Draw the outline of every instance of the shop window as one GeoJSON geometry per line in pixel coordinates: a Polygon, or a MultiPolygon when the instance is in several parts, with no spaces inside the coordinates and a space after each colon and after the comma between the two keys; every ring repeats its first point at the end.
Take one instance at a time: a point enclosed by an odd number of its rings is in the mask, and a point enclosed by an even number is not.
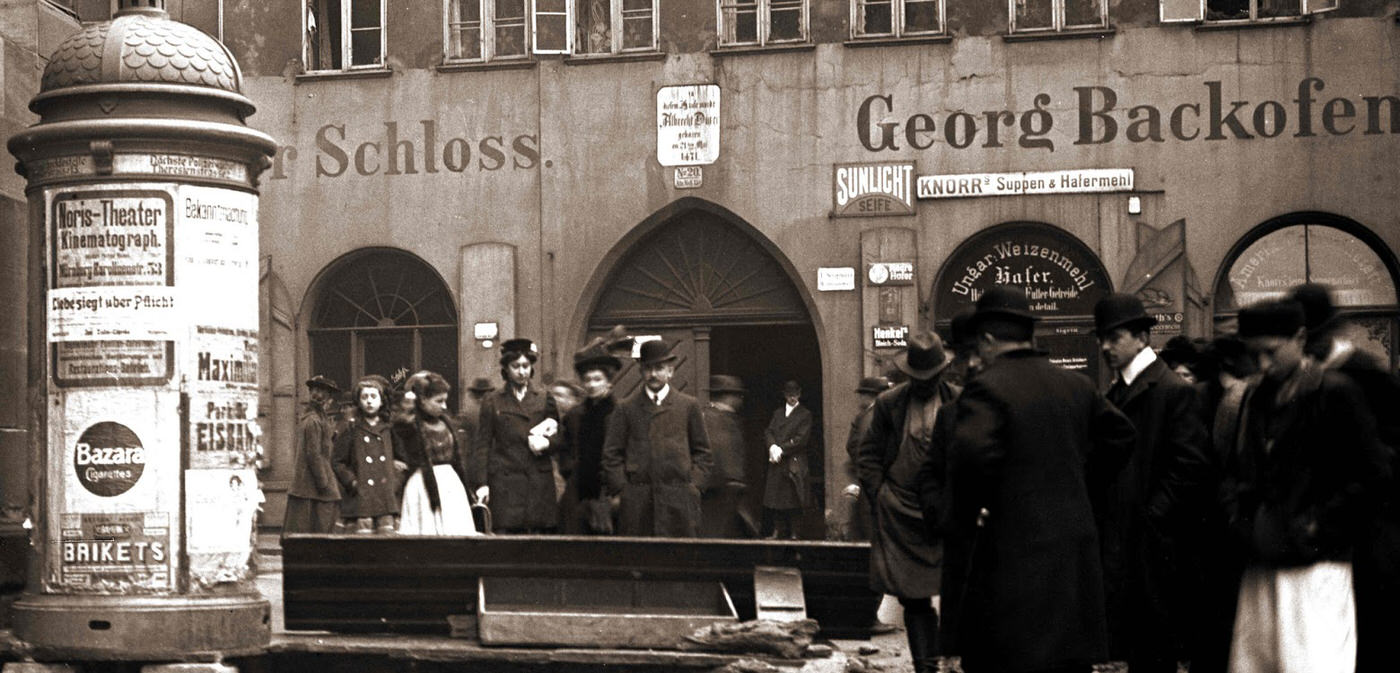
{"type": "Polygon", "coordinates": [[[382,68],[384,63],[385,43],[385,17],[383,0],[307,0],[304,18],[304,66],[307,71],[323,71],[382,68]]]}
{"type": "Polygon", "coordinates": [[[586,55],[652,51],[657,50],[658,14],[657,0],[577,0],[577,21],[574,53],[586,55]]]}
{"type": "Polygon", "coordinates": [[[808,0],[718,0],[718,15],[719,45],[724,46],[764,46],[772,44],[803,42],[807,40],[809,15],[808,0]]]}
{"type": "MultiPolygon", "coordinates": [[[[445,44],[447,48],[446,60],[451,61],[490,61],[528,58],[530,52],[530,31],[539,29],[539,21],[528,21],[527,0],[446,0],[447,8],[445,44]]],[[[557,4],[541,2],[546,33],[558,21],[555,8],[564,5],[566,0],[557,0],[557,4]]],[[[555,32],[567,39],[568,31],[555,27],[555,32]]],[[[567,17],[562,25],[567,25],[567,17]]]]}
{"type": "Polygon", "coordinates": [[[1077,29],[1107,28],[1108,24],[1107,17],[1107,0],[1009,0],[1010,32],[1017,33],[1052,32],[1077,29]]]}
{"type": "Polygon", "coordinates": [[[1340,0],[1160,0],[1160,18],[1162,22],[1263,22],[1292,19],[1337,10],[1340,0]]]}
{"type": "MultiPolygon", "coordinates": [[[[308,327],[311,372],[327,375],[345,388],[363,375],[378,374],[394,380],[396,372],[411,373],[425,368],[439,373],[455,385],[457,381],[457,313],[449,290],[433,269],[414,257],[398,251],[374,250],[353,253],[330,269],[318,284],[317,300],[308,327]]],[[[456,399],[455,388],[450,398],[456,399]]]]}
{"type": "Polygon", "coordinates": [[[945,7],[943,0],[852,0],[852,38],[899,37],[939,34],[943,32],[945,7]]]}

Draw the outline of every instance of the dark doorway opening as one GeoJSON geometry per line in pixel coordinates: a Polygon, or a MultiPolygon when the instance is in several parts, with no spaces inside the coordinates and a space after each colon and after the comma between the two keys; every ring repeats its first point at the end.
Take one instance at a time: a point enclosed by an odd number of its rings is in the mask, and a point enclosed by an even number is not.
{"type": "Polygon", "coordinates": [[[740,377],[748,390],[741,413],[746,441],[745,466],[749,487],[746,493],[746,503],[756,515],[760,513],[767,465],[764,432],[774,412],[785,405],[780,388],[787,379],[796,380],[803,388],[802,402],[815,414],[812,445],[808,454],[808,499],[803,518],[801,538],[820,539],[824,536],[824,474],[826,450],[820,415],[823,397],[820,354],[816,335],[810,324],[784,324],[779,325],[729,326],[718,325],[711,328],[709,356],[711,374],[726,374],[740,377]]]}

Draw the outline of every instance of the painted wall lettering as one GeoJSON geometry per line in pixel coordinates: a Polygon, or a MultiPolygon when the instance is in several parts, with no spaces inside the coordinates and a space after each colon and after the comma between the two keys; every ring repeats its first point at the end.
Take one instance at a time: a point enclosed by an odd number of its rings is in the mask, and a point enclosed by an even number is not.
{"type": "MultiPolygon", "coordinates": [[[[310,157],[316,178],[337,178],[348,174],[368,177],[378,175],[391,176],[473,172],[493,172],[508,168],[512,170],[528,170],[536,168],[540,162],[538,136],[533,134],[491,134],[476,138],[444,132],[435,120],[427,119],[410,125],[388,120],[377,126],[357,128],[343,123],[327,123],[317,128],[313,141],[316,151],[310,157]]],[[[270,180],[282,180],[294,175],[300,151],[296,146],[282,146],[274,156],[270,180]]]]}

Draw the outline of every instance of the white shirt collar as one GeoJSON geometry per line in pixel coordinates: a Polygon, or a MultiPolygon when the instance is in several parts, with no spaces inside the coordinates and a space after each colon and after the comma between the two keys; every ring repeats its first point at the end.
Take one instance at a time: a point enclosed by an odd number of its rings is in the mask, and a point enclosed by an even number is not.
{"type": "Polygon", "coordinates": [[[523,400],[528,392],[528,386],[527,386],[516,389],[512,387],[512,392],[517,401],[523,401],[523,400]]]}
{"type": "Polygon", "coordinates": [[[789,405],[785,403],[785,417],[790,416],[792,412],[796,409],[798,405],[789,405]]]}
{"type": "Polygon", "coordinates": [[[1131,385],[1137,377],[1157,359],[1157,356],[1151,347],[1144,347],[1119,373],[1119,374],[1125,385],[1131,385]]]}
{"type": "Polygon", "coordinates": [[[669,384],[666,384],[661,390],[653,392],[650,388],[645,388],[648,396],[654,404],[660,404],[667,396],[669,392],[669,384]]]}

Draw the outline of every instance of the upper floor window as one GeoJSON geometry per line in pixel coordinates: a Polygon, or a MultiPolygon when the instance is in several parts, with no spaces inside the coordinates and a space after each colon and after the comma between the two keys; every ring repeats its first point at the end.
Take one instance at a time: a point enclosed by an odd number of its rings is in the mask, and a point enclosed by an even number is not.
{"type": "Polygon", "coordinates": [[[852,34],[853,38],[878,37],[898,37],[939,34],[943,32],[944,20],[944,0],[852,0],[852,34]]]}
{"type": "Polygon", "coordinates": [[[1009,0],[1010,32],[1050,32],[1075,29],[1107,28],[1108,24],[1107,17],[1107,0],[1009,0]]]}
{"type": "Polygon", "coordinates": [[[385,22],[383,0],[306,0],[304,17],[304,67],[308,71],[345,70],[383,67],[385,48],[385,22]]]}
{"type": "Polygon", "coordinates": [[[574,54],[604,54],[643,51],[655,51],[657,47],[658,17],[657,4],[659,0],[577,0],[577,32],[574,54]]]}
{"type": "Polygon", "coordinates": [[[447,7],[446,34],[444,43],[447,47],[447,60],[484,61],[527,58],[529,54],[529,23],[527,19],[527,0],[445,0],[447,7]]]}
{"type": "Polygon", "coordinates": [[[1162,22],[1265,22],[1274,20],[1295,18],[1336,10],[1340,0],[1160,0],[1160,18],[1162,22]]]}
{"type": "Polygon", "coordinates": [[[809,16],[808,0],[717,0],[719,40],[720,46],[762,46],[771,44],[803,42],[807,40],[809,16]]]}

